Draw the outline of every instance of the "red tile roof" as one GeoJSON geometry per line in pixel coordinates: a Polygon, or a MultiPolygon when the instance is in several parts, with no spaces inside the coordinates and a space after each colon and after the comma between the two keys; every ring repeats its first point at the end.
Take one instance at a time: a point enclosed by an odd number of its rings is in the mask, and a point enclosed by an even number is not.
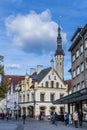
{"type": "Polygon", "coordinates": [[[22,76],[16,75],[4,75],[2,78],[2,82],[7,83],[7,85],[8,83],[7,88],[9,88],[9,84],[11,83],[13,83],[14,88],[19,82],[20,84],[20,81],[24,79],[25,76],[20,75],[22,76]]]}

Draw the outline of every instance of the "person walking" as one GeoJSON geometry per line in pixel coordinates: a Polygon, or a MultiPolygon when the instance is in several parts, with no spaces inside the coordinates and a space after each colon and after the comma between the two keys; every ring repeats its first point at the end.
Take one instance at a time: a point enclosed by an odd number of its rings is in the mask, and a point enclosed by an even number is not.
{"type": "Polygon", "coordinates": [[[65,124],[65,125],[69,125],[69,113],[67,111],[64,116],[65,124]]]}
{"type": "Polygon", "coordinates": [[[23,124],[25,124],[26,117],[25,112],[22,117],[23,121],[23,124]]]}
{"type": "Polygon", "coordinates": [[[78,112],[76,110],[73,114],[73,118],[75,126],[75,128],[78,128],[78,112]]]}
{"type": "Polygon", "coordinates": [[[79,120],[79,125],[82,126],[83,118],[83,112],[80,110],[78,114],[79,120]]]}

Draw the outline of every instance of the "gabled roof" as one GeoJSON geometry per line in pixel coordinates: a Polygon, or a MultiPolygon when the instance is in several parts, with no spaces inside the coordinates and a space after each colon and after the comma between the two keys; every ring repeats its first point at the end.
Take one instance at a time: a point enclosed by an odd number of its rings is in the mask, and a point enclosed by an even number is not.
{"type": "MultiPolygon", "coordinates": [[[[20,81],[24,79],[25,76],[13,75],[3,75],[2,80],[2,82],[7,83],[8,83],[8,84],[12,82],[14,87],[15,87],[15,84],[16,86],[19,82],[20,84],[20,81]]],[[[7,87],[8,89],[8,86],[7,87]]]]}
{"type": "Polygon", "coordinates": [[[51,68],[51,67],[44,69],[38,74],[35,72],[32,76],[33,79],[39,82],[50,72],[51,68]]]}

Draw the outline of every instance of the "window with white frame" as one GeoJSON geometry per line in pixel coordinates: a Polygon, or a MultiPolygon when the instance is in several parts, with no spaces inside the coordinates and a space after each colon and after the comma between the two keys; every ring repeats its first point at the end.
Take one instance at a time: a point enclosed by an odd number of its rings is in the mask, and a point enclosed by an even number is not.
{"type": "Polygon", "coordinates": [[[84,63],[81,63],[81,72],[85,71],[84,70],[84,63]]]}
{"type": "Polygon", "coordinates": [[[75,54],[73,54],[72,57],[72,62],[76,61],[75,60],[75,54]]]}
{"type": "Polygon", "coordinates": [[[83,53],[83,45],[81,45],[80,48],[80,53],[83,53]]]}
{"type": "Polygon", "coordinates": [[[73,70],[73,77],[74,79],[76,75],[76,71],[74,70],[73,70]]]}
{"type": "Polygon", "coordinates": [[[80,90],[81,86],[80,88],[80,83],[78,83],[77,86],[77,90],[80,90]]]}
{"type": "Polygon", "coordinates": [[[87,49],[87,39],[85,39],[85,49],[87,49]]]}
{"type": "Polygon", "coordinates": [[[77,70],[77,75],[81,74],[80,73],[80,67],[78,65],[77,70]]]}
{"type": "Polygon", "coordinates": [[[76,86],[73,86],[73,92],[76,92],[76,86]]]}
{"type": "Polygon", "coordinates": [[[76,58],[80,57],[79,56],[79,49],[77,49],[76,54],[76,58]]]}

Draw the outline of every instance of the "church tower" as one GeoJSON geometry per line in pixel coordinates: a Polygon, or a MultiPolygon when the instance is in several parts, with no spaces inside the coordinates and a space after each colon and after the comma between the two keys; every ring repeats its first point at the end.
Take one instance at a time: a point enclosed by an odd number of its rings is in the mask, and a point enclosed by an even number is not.
{"type": "Polygon", "coordinates": [[[61,78],[62,79],[64,79],[64,52],[62,48],[62,43],[61,30],[60,25],[58,28],[57,44],[57,48],[55,53],[56,65],[56,71],[61,78]]]}

